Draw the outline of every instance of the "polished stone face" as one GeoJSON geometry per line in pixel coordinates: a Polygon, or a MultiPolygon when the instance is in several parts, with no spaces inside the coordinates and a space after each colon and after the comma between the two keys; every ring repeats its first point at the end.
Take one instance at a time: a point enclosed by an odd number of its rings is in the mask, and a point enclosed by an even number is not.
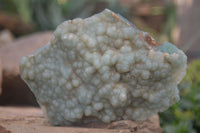
{"type": "Polygon", "coordinates": [[[164,111],[170,106],[179,100],[179,93],[176,85],[181,81],[185,74],[187,61],[187,58],[184,53],[173,45],[167,42],[161,44],[157,42],[147,33],[139,30],[124,18],[107,9],[102,12],[87,19],[77,19],[66,21],[59,25],[55,31],[52,40],[44,47],[33,54],[22,58],[20,62],[20,72],[22,77],[36,96],[38,102],[47,118],[52,125],[66,125],[83,122],[87,122],[88,118],[102,121],[106,123],[113,121],[124,119],[139,120],[144,120],[160,111],[164,111]]]}

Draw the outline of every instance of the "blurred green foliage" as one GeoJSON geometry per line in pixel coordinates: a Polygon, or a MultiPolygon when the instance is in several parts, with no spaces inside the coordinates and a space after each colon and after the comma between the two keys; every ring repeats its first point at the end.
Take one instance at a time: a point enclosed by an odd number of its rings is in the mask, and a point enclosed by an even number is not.
{"type": "Polygon", "coordinates": [[[176,24],[176,7],[174,3],[173,2],[169,2],[166,6],[167,7],[165,13],[166,11],[166,22],[163,32],[163,34],[166,34],[168,38],[168,41],[171,42],[173,41],[172,33],[174,28],[176,24]]]}
{"type": "Polygon", "coordinates": [[[125,16],[127,16],[128,12],[128,8],[124,7],[120,5],[118,0],[0,0],[0,11],[8,12],[16,14],[20,16],[25,22],[30,23],[37,29],[35,30],[50,30],[55,29],[56,26],[65,20],[72,19],[78,17],[83,18],[91,16],[95,12],[96,8],[100,8],[101,10],[101,7],[97,7],[97,2],[99,5],[103,5],[103,7],[105,7],[117,12],[125,16]]]}
{"type": "Polygon", "coordinates": [[[159,8],[155,11],[160,10],[159,12],[164,12],[166,16],[165,21],[163,25],[163,28],[160,34],[160,36],[159,34],[157,40],[161,42],[166,41],[172,42],[172,44],[174,40],[173,36],[172,32],[173,33],[174,28],[176,25],[176,6],[174,2],[172,1],[168,1],[170,2],[166,3],[166,5],[164,9],[160,8],[162,9],[159,8]]]}
{"type": "MultiPolygon", "coordinates": [[[[149,32],[157,40],[162,42],[165,41],[172,41],[172,33],[175,23],[175,6],[173,2],[170,2],[164,6],[161,4],[156,6],[152,6],[149,16],[136,16],[131,8],[134,7],[136,8],[137,6],[128,5],[126,4],[121,4],[119,0],[0,0],[0,12],[5,12],[18,15],[23,21],[31,26],[34,31],[49,30],[55,30],[56,26],[63,22],[63,21],[79,17],[81,18],[85,18],[90,16],[101,11],[105,8],[108,8],[115,12],[120,14],[125,17],[129,20],[134,22],[140,29],[149,32]],[[151,22],[145,21],[150,16],[155,18],[155,16],[162,16],[166,17],[166,21],[160,20],[156,21],[158,20],[153,18],[151,22]],[[155,26],[153,28],[150,23],[155,23],[155,25],[162,23],[159,27],[163,27],[162,30],[156,31],[155,26]],[[135,17],[139,17],[145,20],[138,24],[134,20],[135,17]]],[[[141,4],[148,4],[152,5],[152,3],[156,1],[153,0],[142,0],[137,2],[139,9],[141,4]]]]}
{"type": "Polygon", "coordinates": [[[180,90],[180,94],[181,98],[180,101],[171,107],[166,111],[162,113],[160,113],[160,118],[161,126],[162,126],[165,133],[196,133],[200,132],[200,60],[195,60],[189,64],[187,69],[187,73],[185,77],[179,86],[180,90]]]}

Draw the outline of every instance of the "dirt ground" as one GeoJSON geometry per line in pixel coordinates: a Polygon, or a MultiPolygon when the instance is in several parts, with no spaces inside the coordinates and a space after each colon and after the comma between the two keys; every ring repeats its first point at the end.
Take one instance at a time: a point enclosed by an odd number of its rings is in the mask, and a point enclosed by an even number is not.
{"type": "Polygon", "coordinates": [[[48,122],[43,116],[42,112],[40,108],[26,107],[0,107],[0,133],[56,133],[54,132],[63,133],[115,133],[161,133],[162,131],[159,124],[159,117],[156,115],[144,121],[136,121],[136,122],[128,120],[124,120],[115,122],[109,124],[97,123],[92,123],[81,125],[76,126],[56,127],[51,126],[48,122]]]}

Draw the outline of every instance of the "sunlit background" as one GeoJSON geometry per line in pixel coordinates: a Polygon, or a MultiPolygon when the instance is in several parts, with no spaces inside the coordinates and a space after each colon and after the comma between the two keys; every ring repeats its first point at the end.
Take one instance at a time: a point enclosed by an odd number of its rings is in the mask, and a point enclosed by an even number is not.
{"type": "MultiPolygon", "coordinates": [[[[81,18],[85,18],[100,12],[106,8],[110,9],[115,12],[120,14],[125,17],[133,23],[140,29],[150,33],[154,38],[160,42],[167,41],[171,42],[184,51],[188,57],[188,68],[187,75],[179,86],[181,99],[178,103],[174,105],[168,110],[160,114],[160,123],[165,133],[196,133],[200,132],[200,59],[199,61],[200,53],[200,0],[0,0],[0,49],[21,38],[34,33],[41,33],[45,31],[52,31],[63,21],[79,17],[81,18]]],[[[12,101],[12,96],[6,93],[6,88],[4,76],[3,77],[3,90],[1,95],[0,93],[0,105],[4,106],[9,105],[26,105],[33,106],[35,101],[27,103],[28,102],[18,102],[12,101]]],[[[13,91],[8,93],[14,93],[13,91]]]]}

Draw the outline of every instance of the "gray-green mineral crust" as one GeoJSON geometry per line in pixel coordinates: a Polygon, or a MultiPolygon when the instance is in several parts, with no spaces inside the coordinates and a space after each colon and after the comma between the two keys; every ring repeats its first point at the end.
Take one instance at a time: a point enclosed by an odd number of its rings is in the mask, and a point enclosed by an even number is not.
{"type": "Polygon", "coordinates": [[[75,123],[86,122],[88,118],[102,121],[108,123],[113,121],[125,119],[136,120],[144,120],[160,111],[165,111],[170,106],[179,100],[179,92],[177,86],[184,76],[186,71],[187,58],[185,54],[175,46],[167,42],[161,44],[155,41],[148,33],[138,30],[135,26],[119,15],[107,9],[102,12],[89,18],[83,19],[78,18],[73,20],[66,21],[59,25],[55,31],[53,37],[50,42],[41,49],[30,55],[23,57],[20,62],[20,71],[22,79],[26,82],[36,97],[38,102],[43,110],[44,114],[52,125],[69,125],[75,123]]]}

